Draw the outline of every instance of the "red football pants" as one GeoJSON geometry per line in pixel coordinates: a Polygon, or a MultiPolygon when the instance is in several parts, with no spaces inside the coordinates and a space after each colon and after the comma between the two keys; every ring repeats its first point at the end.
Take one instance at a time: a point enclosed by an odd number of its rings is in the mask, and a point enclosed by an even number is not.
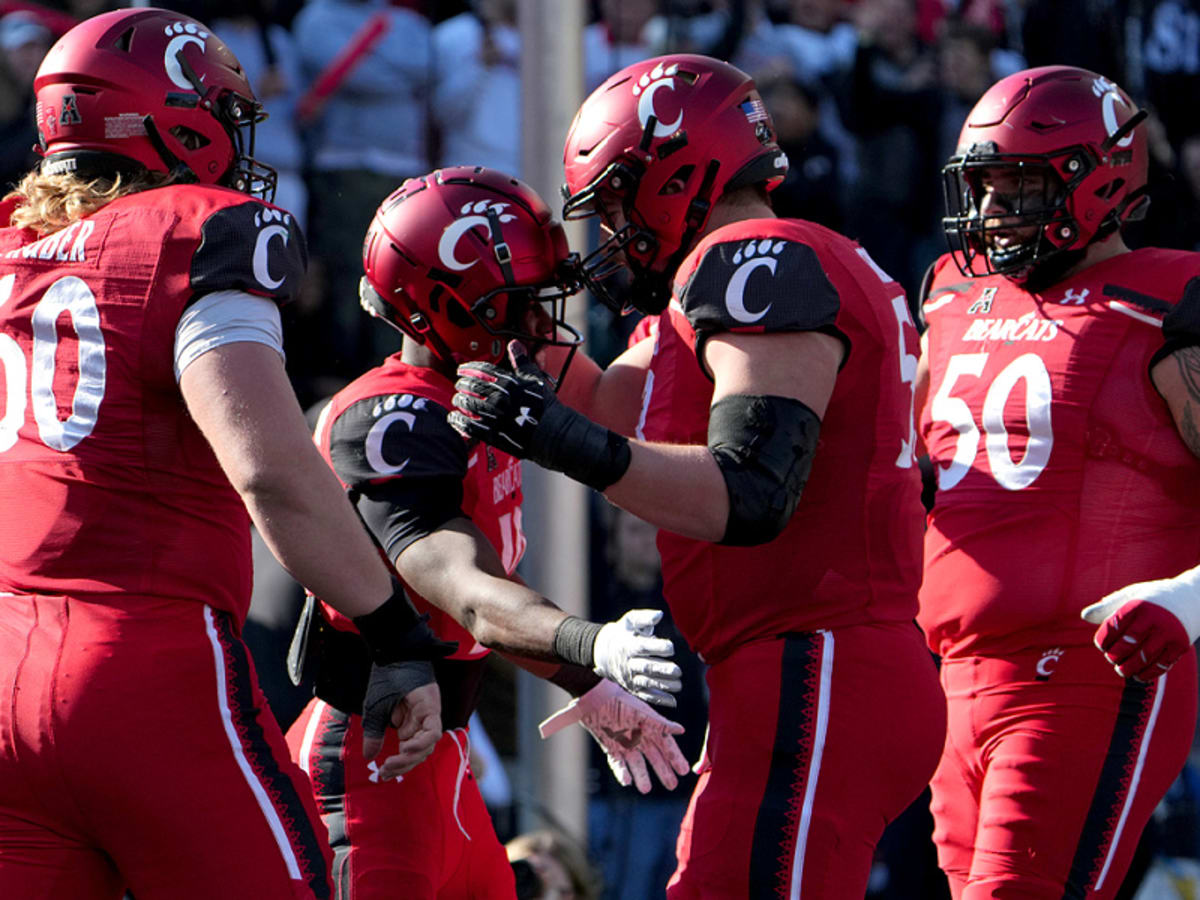
{"type": "MultiPolygon", "coordinates": [[[[379,782],[375,763],[362,758],[362,716],[348,715],[319,700],[312,701],[286,735],[294,758],[307,773],[334,850],[334,881],[338,900],[470,900],[516,900],[515,878],[469,766],[469,737],[465,727],[443,733],[431,756],[397,781],[379,782]]],[[[388,731],[380,757],[397,752],[396,732],[388,731]]]]}
{"type": "Polygon", "coordinates": [[[1152,684],[1122,680],[1092,645],[1048,648],[1000,658],[973,657],[944,661],[941,673],[950,715],[945,753],[932,783],[935,842],[955,900],[1059,900],[1064,897],[1098,900],[1115,896],[1145,824],[1184,764],[1191,745],[1197,710],[1197,670],[1194,650],[1152,684]]]}
{"type": "Polygon", "coordinates": [[[288,758],[283,736],[262,697],[249,656],[228,615],[194,602],[124,597],[110,604],[54,596],[0,595],[0,897],[45,900],[117,900],[127,888],[140,900],[284,900],[330,897],[329,851],[304,777],[288,758]]]}
{"type": "Polygon", "coordinates": [[[917,627],[907,623],[866,625],[750,643],[709,669],[710,727],[704,764],[677,842],[678,867],[666,891],[670,900],[761,898],[801,900],[863,900],[874,850],[886,824],[902,812],[925,787],[940,755],[945,733],[945,705],[934,664],[917,627]]]}

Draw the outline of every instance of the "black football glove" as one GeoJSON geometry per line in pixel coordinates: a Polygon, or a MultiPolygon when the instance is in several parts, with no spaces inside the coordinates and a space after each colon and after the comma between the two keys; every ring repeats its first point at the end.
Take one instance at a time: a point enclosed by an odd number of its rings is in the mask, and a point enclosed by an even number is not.
{"type": "Polygon", "coordinates": [[[363,707],[364,736],[368,738],[382,738],[390,722],[393,708],[412,690],[435,681],[431,661],[451,655],[457,650],[457,642],[440,641],[427,624],[428,615],[418,615],[408,600],[400,583],[393,579],[393,592],[389,599],[369,614],[354,617],[353,621],[367,644],[371,659],[371,667],[363,707]]]}
{"type": "Polygon", "coordinates": [[[448,422],[465,437],[478,439],[522,459],[527,459],[602,491],[621,478],[630,464],[629,440],[597,424],[558,400],[548,376],[537,366],[521,343],[514,340],[507,345],[513,371],[485,362],[461,363],[448,422]]]}
{"type": "Polygon", "coordinates": [[[364,737],[382,739],[390,726],[393,709],[413,690],[436,681],[431,662],[417,660],[384,665],[372,664],[362,711],[364,737]]]}

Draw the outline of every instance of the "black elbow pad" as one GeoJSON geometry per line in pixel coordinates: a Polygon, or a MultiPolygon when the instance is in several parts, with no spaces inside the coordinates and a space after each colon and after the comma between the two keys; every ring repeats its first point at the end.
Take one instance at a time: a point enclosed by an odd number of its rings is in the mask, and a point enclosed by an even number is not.
{"type": "Polygon", "coordinates": [[[725,533],[720,542],[725,545],[750,546],[769,542],[779,535],[791,519],[810,471],[819,436],[820,420],[814,411],[798,400],[776,396],[730,395],[711,406],[708,430],[708,446],[726,482],[730,508],[725,533]]]}

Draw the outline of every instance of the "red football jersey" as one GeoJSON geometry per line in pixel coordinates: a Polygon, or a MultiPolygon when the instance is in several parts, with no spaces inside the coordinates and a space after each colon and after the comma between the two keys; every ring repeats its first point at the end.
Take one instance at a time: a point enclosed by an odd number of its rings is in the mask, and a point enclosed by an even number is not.
{"type": "Polygon", "coordinates": [[[935,652],[949,656],[1008,652],[1049,642],[1088,644],[1096,627],[1080,620],[1079,610],[1127,583],[1173,575],[1200,562],[1200,465],[1179,438],[1166,404],[1149,382],[1148,365],[1163,343],[1162,317],[1183,295],[1185,282],[1200,272],[1200,254],[1145,248],[1108,259],[1035,296],[1001,276],[965,279],[948,256],[939,260],[924,310],[928,331],[929,394],[919,422],[940,485],[925,541],[925,571],[919,619],[935,652]]]}
{"type": "MultiPolygon", "coordinates": [[[[480,443],[469,443],[449,426],[446,418],[454,391],[453,382],[433,369],[408,365],[395,354],[338,392],[320,416],[314,440],[351,496],[387,504],[391,487],[406,489],[424,482],[439,491],[452,480],[462,486],[461,510],[491,542],[508,573],[514,572],[527,546],[521,522],[521,465],[516,458],[480,443]]],[[[454,659],[475,659],[488,653],[458,622],[408,589],[417,611],[430,614],[430,625],[441,639],[459,642],[454,659]]],[[[353,628],[349,620],[326,605],[328,617],[341,628],[353,628]]],[[[376,533],[377,542],[385,546],[388,536],[376,533]]]]}
{"type": "Polygon", "coordinates": [[[218,290],[244,290],[283,301],[298,287],[306,261],[303,239],[290,215],[230,189],[179,184],[127,196],[45,238],[14,227],[0,230],[0,534],[0,589],[76,596],[130,594],[198,600],[243,618],[249,603],[251,576],[248,516],[206,441],[188,415],[173,374],[175,330],[183,309],[197,296],[218,290]]]}
{"type": "Polygon", "coordinates": [[[712,334],[727,331],[821,330],[839,335],[849,348],[821,428],[811,474],[791,522],[774,541],[751,547],[722,546],[660,531],[658,543],[663,563],[664,591],[681,634],[710,662],[718,661],[736,645],[762,637],[877,621],[907,621],[915,616],[923,513],[914,451],[913,394],[919,340],[900,285],[880,270],[859,245],[821,226],[797,220],[760,219],[735,223],[712,232],[692,251],[676,275],[671,306],[658,318],[656,343],[645,386],[638,436],[656,442],[706,444],[713,385],[699,364],[700,344],[712,334]]]}

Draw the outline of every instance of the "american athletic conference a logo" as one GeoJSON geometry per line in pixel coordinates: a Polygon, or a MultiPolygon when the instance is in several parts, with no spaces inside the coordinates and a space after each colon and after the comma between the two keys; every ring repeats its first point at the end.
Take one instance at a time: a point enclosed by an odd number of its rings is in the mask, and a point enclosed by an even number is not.
{"type": "Polygon", "coordinates": [[[678,63],[665,67],[660,63],[649,72],[642,75],[633,85],[632,92],[638,98],[637,113],[640,125],[645,128],[651,116],[658,118],[652,135],[656,138],[666,137],[676,132],[682,124],[683,112],[681,108],[673,122],[665,123],[655,112],[655,95],[661,88],[672,92],[675,90],[673,77],[678,70],[678,63]]]}
{"type": "Polygon", "coordinates": [[[195,86],[187,78],[178,60],[178,55],[188,43],[199,46],[201,54],[205,53],[207,39],[210,35],[195,23],[176,22],[165,27],[164,32],[170,39],[164,52],[164,65],[166,73],[172,82],[182,90],[194,92],[195,86]]]}
{"type": "Polygon", "coordinates": [[[731,316],[740,323],[752,324],[762,319],[773,305],[769,303],[759,312],[750,312],[745,306],[745,289],[750,276],[757,268],[766,268],[773,277],[777,267],[777,258],[786,245],[786,241],[776,241],[769,238],[756,241],[752,240],[735,252],[732,261],[737,267],[726,286],[725,297],[725,305],[731,316]]]}
{"type": "Polygon", "coordinates": [[[460,210],[460,217],[445,228],[439,241],[437,250],[439,258],[443,265],[452,270],[461,271],[468,269],[477,262],[479,258],[473,258],[465,262],[458,259],[455,252],[458,243],[462,236],[475,227],[482,226],[486,229],[490,224],[486,213],[490,210],[495,212],[501,224],[516,221],[515,214],[503,212],[512,204],[483,200],[464,204],[460,210]]]}

